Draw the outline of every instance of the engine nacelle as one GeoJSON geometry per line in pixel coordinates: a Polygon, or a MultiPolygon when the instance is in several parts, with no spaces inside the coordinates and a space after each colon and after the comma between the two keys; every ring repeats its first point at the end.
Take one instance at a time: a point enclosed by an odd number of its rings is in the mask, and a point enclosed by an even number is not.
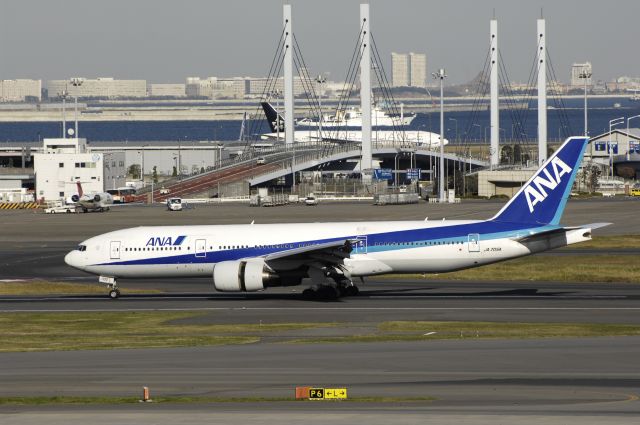
{"type": "Polygon", "coordinates": [[[214,287],[219,291],[228,292],[251,292],[265,289],[267,282],[276,276],[268,272],[263,259],[250,259],[250,260],[228,261],[219,262],[214,265],[213,274],[214,287]]]}
{"type": "Polygon", "coordinates": [[[80,199],[81,198],[77,195],[72,195],[71,198],[72,202],[77,203],[80,199]]]}
{"type": "Polygon", "coordinates": [[[98,194],[96,194],[93,199],[95,203],[96,202],[97,203],[101,201],[101,196],[98,194]]]}

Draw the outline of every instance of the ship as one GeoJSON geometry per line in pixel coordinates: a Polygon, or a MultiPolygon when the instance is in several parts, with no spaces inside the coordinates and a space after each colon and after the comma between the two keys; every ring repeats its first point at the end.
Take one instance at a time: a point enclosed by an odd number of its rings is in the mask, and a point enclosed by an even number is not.
{"type": "MultiPolygon", "coordinates": [[[[362,114],[361,109],[353,108],[343,111],[338,111],[335,115],[323,114],[321,121],[305,118],[296,122],[297,126],[320,127],[324,128],[341,127],[362,127],[362,114]]],[[[410,125],[417,115],[411,114],[405,116],[403,112],[399,115],[389,115],[382,109],[375,105],[372,107],[371,120],[372,127],[398,127],[410,125]]]]}

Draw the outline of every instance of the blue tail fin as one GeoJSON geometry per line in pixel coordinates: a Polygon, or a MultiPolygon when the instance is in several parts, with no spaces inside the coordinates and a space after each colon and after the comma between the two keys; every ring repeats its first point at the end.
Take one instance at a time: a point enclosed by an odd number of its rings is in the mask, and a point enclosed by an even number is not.
{"type": "Polygon", "coordinates": [[[562,215],[582,159],[582,156],[588,142],[588,138],[582,137],[572,137],[567,140],[545,163],[517,193],[491,220],[506,222],[540,224],[558,224],[562,215]]]}
{"type": "Polygon", "coordinates": [[[261,105],[265,113],[268,122],[272,132],[274,133],[278,131],[284,132],[284,120],[280,114],[273,107],[269,102],[261,102],[261,105]]]}

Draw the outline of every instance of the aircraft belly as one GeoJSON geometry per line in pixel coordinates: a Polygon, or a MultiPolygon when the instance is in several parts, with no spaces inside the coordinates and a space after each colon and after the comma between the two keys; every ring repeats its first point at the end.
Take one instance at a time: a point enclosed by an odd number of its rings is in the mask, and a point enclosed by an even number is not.
{"type": "Polygon", "coordinates": [[[508,239],[496,239],[481,242],[479,251],[469,251],[467,244],[442,245],[438,246],[401,249],[373,253],[368,255],[384,263],[393,269],[393,273],[442,273],[484,265],[530,254],[530,251],[520,244],[508,239]]]}
{"type": "Polygon", "coordinates": [[[125,278],[159,278],[182,277],[211,277],[213,272],[213,264],[159,264],[147,265],[110,265],[92,266],[88,267],[86,271],[96,274],[107,276],[111,276],[125,278]]]}

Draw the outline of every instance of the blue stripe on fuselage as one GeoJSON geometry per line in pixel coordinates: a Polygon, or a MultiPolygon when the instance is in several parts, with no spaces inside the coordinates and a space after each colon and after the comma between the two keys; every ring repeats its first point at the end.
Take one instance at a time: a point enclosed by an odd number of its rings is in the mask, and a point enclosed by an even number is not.
{"type": "Polygon", "coordinates": [[[422,244],[444,242],[462,239],[465,243],[469,234],[480,234],[480,241],[509,237],[524,236],[558,228],[559,226],[550,225],[534,227],[530,224],[518,223],[503,223],[489,220],[475,223],[438,227],[414,229],[362,235],[348,235],[332,238],[277,244],[225,250],[209,251],[203,256],[196,257],[195,252],[183,253],[176,255],[102,263],[93,265],[138,265],[183,264],[214,263],[263,256],[296,248],[318,244],[352,239],[367,236],[367,252],[382,252],[413,248],[422,244]],[[406,245],[411,242],[415,245],[406,245]]]}

